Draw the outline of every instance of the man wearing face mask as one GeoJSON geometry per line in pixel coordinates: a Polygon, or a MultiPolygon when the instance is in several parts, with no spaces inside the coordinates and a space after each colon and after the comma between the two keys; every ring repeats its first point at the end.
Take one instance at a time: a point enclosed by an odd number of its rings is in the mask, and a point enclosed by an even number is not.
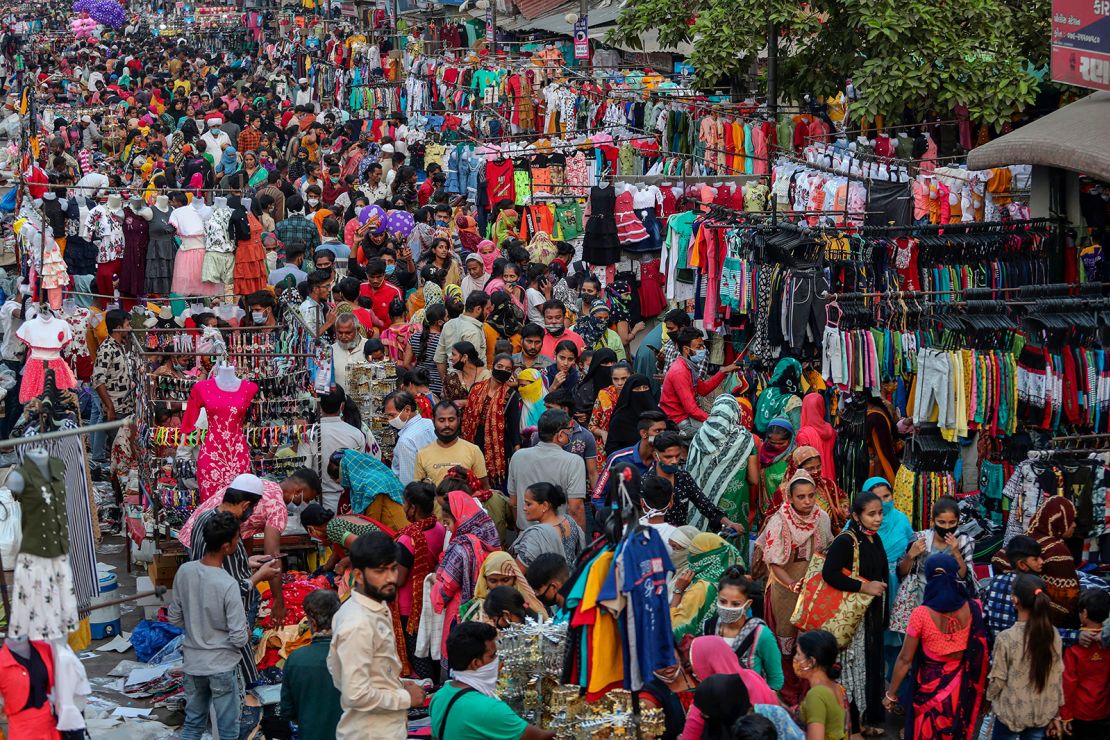
{"type": "Polygon", "coordinates": [[[268,291],[258,291],[249,295],[246,300],[249,319],[249,326],[274,328],[277,324],[273,312],[275,301],[272,293],[268,291]]]}
{"type": "Polygon", "coordinates": [[[435,442],[437,436],[433,421],[420,415],[415,397],[406,391],[400,390],[388,394],[383,403],[383,411],[389,419],[388,424],[398,432],[396,444],[393,451],[392,470],[401,482],[406,485],[414,480],[413,472],[415,468],[417,453],[423,448],[435,442]]]}
{"type": "Polygon", "coordinates": [[[556,356],[555,348],[560,341],[569,340],[573,342],[581,353],[585,345],[584,340],[576,333],[566,328],[565,322],[566,312],[565,304],[556,298],[544,303],[541,308],[545,332],[541,349],[542,354],[552,358],[556,356]]]}
{"type": "Polygon", "coordinates": [[[551,552],[538,554],[529,566],[526,573],[526,578],[537,597],[547,608],[549,616],[554,616],[557,611],[563,607],[564,599],[560,592],[564,584],[570,577],[570,570],[564,554],[551,552]]]}
{"type": "Polygon", "coordinates": [[[389,314],[389,306],[395,299],[404,302],[404,297],[399,287],[386,279],[386,264],[383,259],[377,257],[369,259],[366,266],[367,281],[360,287],[360,295],[369,298],[372,303],[371,311],[376,319],[375,324],[381,328],[388,327],[391,322],[389,314]]]}
{"type": "Polygon", "coordinates": [[[650,470],[643,476],[642,485],[655,475],[664,479],[673,486],[673,503],[665,515],[665,522],[680,527],[689,523],[689,505],[692,504],[709,522],[709,531],[717,531],[723,527],[730,527],[742,532],[744,525],[734,523],[725,516],[723,511],[707,498],[690,474],[685,470],[680,462],[685,446],[682,437],[676,432],[667,431],[657,435],[653,442],[655,461],[650,470]]]}
{"type": "Polygon", "coordinates": [[[700,365],[704,362],[707,354],[701,330],[687,327],[680,330],[674,338],[683,362],[675,362],[665,375],[661,392],[659,406],[669,419],[677,424],[680,432],[689,440],[709,415],[697,404],[697,396],[711,393],[732,372],[738,369],[738,365],[732,364],[722,367],[716,374],[705,380],[697,380],[700,365]]]}
{"type": "Polygon", "coordinates": [[[519,531],[536,524],[527,520],[524,513],[524,495],[526,490],[535,483],[546,482],[560,486],[567,496],[566,514],[572,517],[582,529],[586,527],[584,502],[587,490],[585,466],[581,457],[565,450],[576,427],[575,423],[565,411],[549,408],[541,414],[537,423],[539,441],[535,446],[518,450],[509,460],[506,488],[515,514],[516,527],[519,531]]]}
{"type": "Polygon", "coordinates": [[[454,740],[554,740],[555,732],[540,729],[530,725],[496,696],[496,687],[499,674],[500,660],[497,654],[497,631],[493,626],[482,622],[463,622],[453,627],[446,643],[447,656],[452,678],[434,696],[430,705],[430,718],[433,738],[454,740]]]}
{"type": "Polygon", "coordinates": [[[391,537],[379,531],[361,535],[352,545],[349,554],[355,583],[349,598],[336,613],[332,621],[333,634],[327,662],[335,686],[340,691],[343,714],[336,731],[336,740],[353,740],[371,737],[386,740],[404,740],[407,736],[407,709],[423,705],[426,693],[418,683],[401,680],[401,661],[398,657],[389,602],[393,601],[398,594],[397,546],[391,537]]]}
{"type": "Polygon", "coordinates": [[[332,346],[332,358],[333,378],[335,384],[346,389],[349,365],[353,363],[361,362],[364,357],[363,348],[367,339],[360,336],[358,320],[353,313],[344,313],[337,316],[334,326],[335,332],[335,341],[332,346]]]}
{"type": "Polygon", "coordinates": [[[638,418],[636,429],[640,439],[636,444],[617,450],[607,456],[606,464],[593,488],[592,499],[596,508],[601,508],[605,505],[604,501],[611,472],[623,465],[632,465],[641,477],[651,468],[655,460],[654,439],[666,430],[666,418],[660,411],[650,410],[641,413],[638,418]]]}

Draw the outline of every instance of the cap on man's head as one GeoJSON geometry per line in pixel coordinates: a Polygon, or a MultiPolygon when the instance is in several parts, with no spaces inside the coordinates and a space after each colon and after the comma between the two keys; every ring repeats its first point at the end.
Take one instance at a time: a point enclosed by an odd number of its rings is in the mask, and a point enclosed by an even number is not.
{"type": "Polygon", "coordinates": [[[261,479],[256,475],[247,473],[238,475],[229,485],[227,489],[232,489],[261,499],[263,492],[263,484],[261,479]]]}

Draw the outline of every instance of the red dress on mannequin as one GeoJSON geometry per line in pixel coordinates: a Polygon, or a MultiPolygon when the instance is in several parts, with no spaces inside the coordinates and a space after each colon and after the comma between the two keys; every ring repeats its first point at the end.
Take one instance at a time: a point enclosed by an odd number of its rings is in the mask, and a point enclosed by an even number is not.
{"type": "Polygon", "coordinates": [[[3,699],[4,711],[8,721],[8,737],[53,740],[60,737],[57,730],[52,706],[47,698],[54,685],[54,666],[52,650],[47,642],[31,641],[32,650],[29,663],[31,670],[10,650],[7,644],[0,648],[0,695],[3,699]],[[45,686],[43,682],[43,666],[45,670],[45,686]],[[36,683],[32,684],[33,672],[36,683]]]}
{"type": "Polygon", "coordinates": [[[201,407],[206,410],[208,429],[197,462],[197,477],[201,502],[220,493],[237,475],[251,471],[250,452],[244,433],[244,421],[251,402],[258,390],[258,385],[243,379],[238,389],[232,392],[222,391],[213,378],[195,383],[191,391],[181,429],[185,435],[194,431],[201,407]]]}

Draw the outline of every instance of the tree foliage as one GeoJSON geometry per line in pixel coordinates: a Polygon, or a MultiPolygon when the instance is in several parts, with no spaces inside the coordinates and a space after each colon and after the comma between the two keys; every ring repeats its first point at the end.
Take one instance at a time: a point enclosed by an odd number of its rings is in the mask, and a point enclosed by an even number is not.
{"type": "Polygon", "coordinates": [[[950,112],[955,105],[966,105],[973,120],[997,126],[1034,99],[1037,82],[1031,70],[1048,62],[1050,6],[1048,0],[1021,3],[1017,0],[819,0],[803,5],[785,0],[686,0],[678,13],[673,0],[627,0],[609,40],[638,49],[640,35],[658,30],[660,45],[672,48],[685,42],[693,45],[689,61],[697,69],[697,83],[710,86],[749,69],[766,48],[768,20],[779,27],[779,85],[782,98],[799,100],[803,94],[835,94],[850,77],[862,96],[852,114],[871,118],[878,114],[897,117],[904,110],[950,112]]]}

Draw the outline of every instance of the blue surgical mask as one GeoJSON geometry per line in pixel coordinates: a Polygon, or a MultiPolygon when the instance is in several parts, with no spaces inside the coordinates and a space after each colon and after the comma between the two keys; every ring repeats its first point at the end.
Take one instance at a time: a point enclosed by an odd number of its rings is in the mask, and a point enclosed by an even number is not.
{"type": "Polygon", "coordinates": [[[659,469],[668,474],[674,474],[682,469],[682,465],[677,463],[673,464],[659,463],[659,469]]]}
{"type": "Polygon", "coordinates": [[[882,508],[884,516],[888,515],[893,511],[894,507],[894,501],[882,501],[882,508]]]}
{"type": "Polygon", "coordinates": [[[385,266],[385,275],[392,275],[395,271],[396,265],[391,263],[385,266]]]}
{"type": "Polygon", "coordinates": [[[690,360],[695,363],[699,364],[705,361],[707,355],[707,351],[703,348],[694,352],[690,357],[690,360]]]}

